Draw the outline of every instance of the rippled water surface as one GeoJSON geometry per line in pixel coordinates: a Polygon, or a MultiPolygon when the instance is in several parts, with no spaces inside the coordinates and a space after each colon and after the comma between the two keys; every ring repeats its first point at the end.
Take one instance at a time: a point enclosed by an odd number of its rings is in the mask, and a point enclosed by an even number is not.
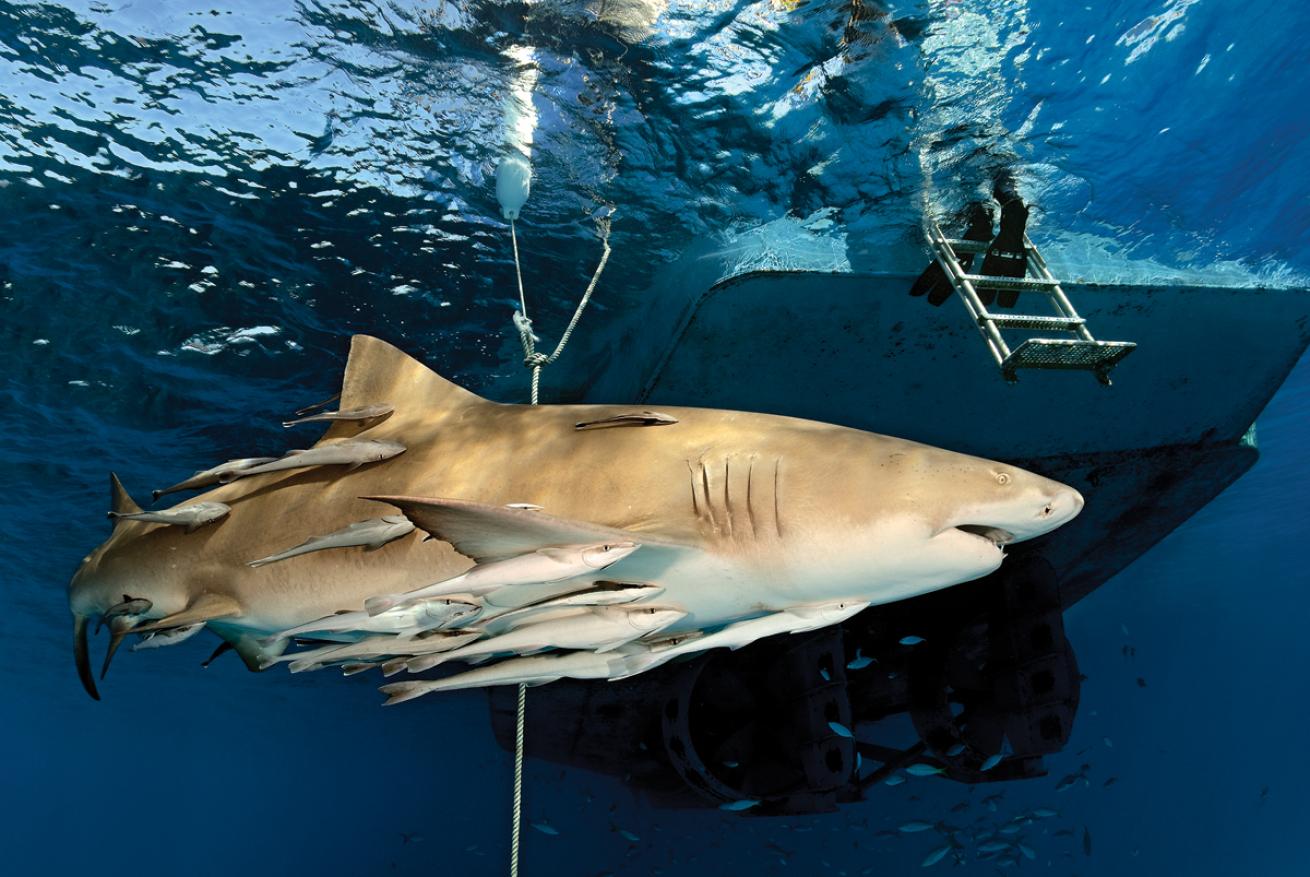
{"type": "MultiPolygon", "coordinates": [[[[495,168],[509,154],[532,161],[533,189],[517,228],[536,329],[553,343],[595,267],[605,227],[614,251],[570,352],[544,379],[545,400],[585,395],[590,363],[609,361],[624,317],[681,281],[697,288],[758,267],[917,273],[924,257],[917,238],[923,210],[950,217],[1008,168],[1034,209],[1031,227],[1058,269],[1095,279],[1186,278],[1244,286],[1299,285],[1310,268],[1305,9],[1290,3],[1181,0],[1088,3],[577,0],[526,2],[139,2],[0,3],[0,448],[6,706],[0,838],[16,873],[503,873],[510,763],[490,738],[485,703],[475,692],[411,714],[377,710],[374,685],[244,672],[236,663],[196,671],[203,650],[122,662],[105,703],[86,702],[69,665],[65,582],[103,532],[104,474],[112,468],[140,492],[204,462],[282,449],[281,414],[336,391],[349,334],[379,334],[468,386],[503,400],[523,400],[528,386],[510,317],[518,301],[508,228],[495,197],[495,168]]],[[[1305,584],[1310,372],[1299,368],[1261,421],[1262,462],[1156,549],[1068,614],[1086,681],[1076,737],[1045,779],[1008,787],[999,817],[1043,806],[1062,814],[1026,835],[1036,857],[1016,867],[1060,874],[1299,873],[1307,817],[1305,584]],[[1056,780],[1086,764],[1091,781],[1056,793],[1056,780]]],[[[527,831],[524,874],[915,873],[934,846],[924,835],[879,836],[910,818],[939,821],[969,790],[924,779],[830,815],[775,821],[654,808],[620,780],[529,762],[527,817],[560,832],[527,831]]]]}

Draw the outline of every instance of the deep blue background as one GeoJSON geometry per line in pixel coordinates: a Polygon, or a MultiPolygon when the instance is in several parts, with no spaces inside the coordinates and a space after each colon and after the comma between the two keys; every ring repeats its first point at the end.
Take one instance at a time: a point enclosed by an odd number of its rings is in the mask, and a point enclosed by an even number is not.
{"type": "MultiPolygon", "coordinates": [[[[1305,7],[1271,2],[951,3],[904,5],[846,27],[852,11],[841,3],[673,3],[649,32],[596,20],[586,3],[298,3],[282,12],[255,0],[216,7],[192,3],[0,4],[0,574],[5,583],[0,749],[0,848],[12,873],[470,873],[504,873],[510,760],[491,743],[483,695],[467,692],[382,712],[371,679],[248,674],[233,660],[199,671],[209,640],[119,659],[99,704],[86,700],[72,672],[64,586],[80,557],[104,536],[105,473],[114,468],[138,496],[214,460],[282,449],[281,414],[336,390],[348,334],[366,330],[400,344],[469,386],[500,391],[522,379],[507,319],[514,299],[508,244],[492,193],[516,46],[534,47],[534,192],[521,226],[526,280],[546,336],[555,337],[597,255],[592,216],[615,208],[615,256],[571,356],[583,362],[660,268],[694,241],[751,265],[825,266],[796,241],[751,230],[789,216],[825,227],[837,267],[917,271],[920,196],[953,210],[1000,165],[1014,166],[1056,267],[1092,277],[1208,276],[1228,283],[1293,282],[1310,270],[1305,7]]],[[[1085,682],[1075,739],[1044,780],[1007,787],[997,818],[1042,805],[1062,815],[1025,832],[1039,868],[1078,874],[1297,874],[1304,869],[1307,757],[1305,498],[1310,495],[1310,366],[1302,364],[1260,420],[1261,463],[1183,528],[1067,615],[1085,682]],[[1092,784],[1054,793],[1056,780],[1087,760],[1092,784]],[[1090,859],[1080,849],[1084,825],[1095,840],[1090,859]]],[[[909,818],[938,819],[969,791],[918,779],[831,816],[782,820],[656,811],[616,781],[530,762],[526,814],[561,834],[526,833],[525,873],[917,873],[932,836],[877,837],[909,818]],[[767,841],[794,853],[785,867],[767,841]]]]}

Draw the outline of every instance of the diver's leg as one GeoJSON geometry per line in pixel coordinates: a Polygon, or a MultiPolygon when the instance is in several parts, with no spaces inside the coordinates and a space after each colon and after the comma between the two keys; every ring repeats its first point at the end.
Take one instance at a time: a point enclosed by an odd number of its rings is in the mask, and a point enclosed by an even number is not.
{"type": "MultiPolygon", "coordinates": [[[[1021,278],[1026,275],[1027,258],[1024,239],[1029,210],[1019,196],[1012,177],[1006,170],[997,175],[994,197],[1001,206],[1000,230],[988,249],[979,273],[986,275],[1021,278]]],[[[998,304],[1003,307],[1013,307],[1017,301],[1019,292],[1015,290],[1002,290],[998,297],[998,304]]]]}
{"type": "MultiPolygon", "coordinates": [[[[920,296],[927,295],[929,303],[938,307],[947,300],[953,292],[953,288],[948,278],[938,262],[934,259],[915,281],[910,290],[911,296],[920,296]]],[[[985,242],[992,238],[993,228],[993,213],[989,207],[980,203],[970,204],[968,215],[969,226],[963,236],[967,240],[985,242]]],[[[973,262],[973,254],[959,254],[959,262],[964,270],[969,270],[973,262]]]]}

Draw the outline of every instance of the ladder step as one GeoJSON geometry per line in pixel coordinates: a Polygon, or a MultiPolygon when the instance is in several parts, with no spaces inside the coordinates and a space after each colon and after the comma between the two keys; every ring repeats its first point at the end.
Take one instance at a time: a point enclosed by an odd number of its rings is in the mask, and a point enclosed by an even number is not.
{"type": "Polygon", "coordinates": [[[962,239],[946,239],[946,241],[957,254],[977,254],[984,253],[990,245],[987,241],[974,241],[962,239]]]}
{"type": "Polygon", "coordinates": [[[1090,341],[1067,339],[1029,339],[1012,351],[1002,364],[1002,371],[1011,376],[1017,368],[1078,369],[1106,372],[1137,347],[1134,342],[1090,341]]]}
{"type": "Polygon", "coordinates": [[[1059,282],[1054,280],[1023,278],[1000,277],[988,275],[964,274],[961,279],[967,280],[976,287],[996,289],[1017,290],[1026,290],[1047,292],[1059,286],[1059,282]]]}
{"type": "Polygon", "coordinates": [[[1035,315],[1001,314],[990,312],[986,315],[979,317],[979,321],[989,320],[998,326],[1005,328],[1019,328],[1039,330],[1072,331],[1083,325],[1086,321],[1081,318],[1055,317],[1039,316],[1035,315]]]}

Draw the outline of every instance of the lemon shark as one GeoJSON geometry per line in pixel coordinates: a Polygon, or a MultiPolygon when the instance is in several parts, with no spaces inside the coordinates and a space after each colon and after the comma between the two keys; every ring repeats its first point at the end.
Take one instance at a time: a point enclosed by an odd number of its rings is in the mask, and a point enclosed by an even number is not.
{"type": "MultiPolygon", "coordinates": [[[[98,699],[88,654],[88,622],[128,599],[149,601],[149,609],[132,619],[137,634],[203,624],[230,643],[252,669],[260,669],[286,644],[268,636],[340,611],[359,611],[369,596],[406,593],[459,575],[472,567],[549,547],[631,542],[640,548],[593,577],[662,587],[661,603],[685,613],[661,635],[717,628],[741,619],[828,600],[889,603],[982,577],[1001,565],[1006,544],[1040,536],[1075,517],[1084,501],[1074,489],[1012,466],[864,431],[788,417],[723,410],[671,407],[654,413],[621,405],[521,405],[490,402],[451,383],[385,341],[361,335],[353,337],[339,404],[346,411],[385,403],[394,410],[385,420],[333,422],[310,453],[337,443],[381,442],[404,447],[404,453],[356,466],[330,465],[256,472],[216,486],[196,499],[230,507],[225,519],[195,531],[128,517],[142,511],[114,478],[111,499],[117,522],[109,539],[85,558],[68,586],[77,666],[86,691],[98,699]],[[319,551],[254,568],[249,563],[389,512],[397,508],[419,529],[370,552],[358,546],[319,551]],[[576,428],[603,421],[611,428],[576,428]]],[[[563,583],[566,592],[589,585],[586,576],[563,583]]]]}

